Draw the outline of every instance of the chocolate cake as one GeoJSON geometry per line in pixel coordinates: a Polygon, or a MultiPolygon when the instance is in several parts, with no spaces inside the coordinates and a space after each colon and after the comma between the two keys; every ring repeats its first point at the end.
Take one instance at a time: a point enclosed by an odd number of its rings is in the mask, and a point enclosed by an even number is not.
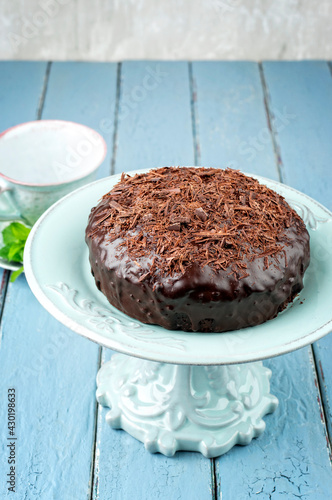
{"type": "Polygon", "coordinates": [[[303,286],[303,275],[310,262],[309,236],[303,221],[281,196],[256,180],[232,169],[168,167],[152,170],[148,173],[132,175],[122,174],[121,180],[91,211],[86,232],[91,268],[96,284],[112,305],[132,317],[145,323],[160,325],[168,329],[207,332],[222,332],[260,324],[274,317],[290,303],[303,286]]]}

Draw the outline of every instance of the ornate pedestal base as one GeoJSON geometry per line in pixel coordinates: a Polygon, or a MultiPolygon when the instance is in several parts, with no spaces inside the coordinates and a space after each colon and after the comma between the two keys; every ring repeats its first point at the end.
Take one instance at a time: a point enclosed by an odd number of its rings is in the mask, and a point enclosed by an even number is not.
{"type": "Polygon", "coordinates": [[[236,444],[246,445],[265,430],[265,423],[261,418],[276,409],[279,400],[269,393],[269,380],[272,372],[260,362],[239,365],[217,366],[198,366],[176,365],[152,362],[117,354],[99,370],[97,381],[97,399],[100,404],[111,408],[106,417],[108,423],[114,428],[122,428],[137,439],[143,442],[149,452],[159,452],[171,457],[178,450],[200,451],[205,457],[214,457],[224,454],[236,444]]]}

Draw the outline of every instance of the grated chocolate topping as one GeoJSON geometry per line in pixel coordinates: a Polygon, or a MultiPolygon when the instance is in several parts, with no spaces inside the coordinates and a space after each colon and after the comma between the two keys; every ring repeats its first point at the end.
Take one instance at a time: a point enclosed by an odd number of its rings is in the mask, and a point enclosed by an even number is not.
{"type": "MultiPolygon", "coordinates": [[[[165,167],[147,173],[134,175],[124,174],[114,188],[102,198],[102,210],[98,210],[98,218],[94,218],[87,236],[94,238],[96,234],[106,235],[109,242],[119,239],[118,252],[126,251],[134,261],[149,254],[153,256],[149,271],[143,270],[140,280],[145,280],[156,268],[165,276],[182,273],[194,262],[202,268],[207,265],[214,271],[229,269],[239,279],[248,276],[246,263],[259,257],[264,259],[264,265],[267,269],[273,262],[277,267],[280,258],[284,258],[287,267],[284,245],[288,242],[284,230],[293,226],[298,234],[305,229],[303,221],[287,203],[283,197],[252,178],[232,169],[165,167]]],[[[94,214],[94,208],[90,217],[94,214]]]]}

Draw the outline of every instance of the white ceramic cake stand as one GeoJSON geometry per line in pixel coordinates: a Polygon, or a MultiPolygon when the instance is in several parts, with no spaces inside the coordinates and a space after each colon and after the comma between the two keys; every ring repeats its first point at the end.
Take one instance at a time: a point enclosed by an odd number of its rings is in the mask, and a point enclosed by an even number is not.
{"type": "Polygon", "coordinates": [[[27,242],[24,260],[26,277],[33,292],[44,307],[63,324],[80,334],[102,345],[122,353],[113,355],[112,360],[102,366],[97,377],[97,399],[101,404],[110,408],[106,419],[113,428],[122,428],[143,442],[148,450],[171,456],[178,450],[198,451],[208,458],[223,454],[236,444],[247,444],[264,430],[265,424],[261,417],[277,408],[278,401],[269,391],[270,370],[264,367],[261,360],[288,352],[315,341],[332,330],[332,310],[330,302],[332,275],[332,214],[312,199],[288,187],[267,179],[257,178],[262,182],[283,195],[305,220],[311,236],[311,263],[305,277],[305,286],[298,298],[276,318],[258,326],[220,334],[192,333],[169,331],[157,326],[148,326],[132,319],[112,307],[97,289],[90,272],[84,234],[90,209],[119,179],[119,175],[101,180],[77,190],[53,205],[36,223],[27,242]]]}

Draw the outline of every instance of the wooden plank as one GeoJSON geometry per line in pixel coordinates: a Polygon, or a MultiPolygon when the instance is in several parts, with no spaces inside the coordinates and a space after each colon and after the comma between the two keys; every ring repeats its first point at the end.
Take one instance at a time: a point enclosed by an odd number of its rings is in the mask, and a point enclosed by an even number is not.
{"type": "MultiPolygon", "coordinates": [[[[20,443],[17,468],[17,490],[19,498],[90,498],[92,456],[94,451],[95,423],[95,377],[97,372],[99,356],[99,347],[64,328],[41,307],[30,291],[23,275],[18,281],[10,285],[3,316],[0,374],[4,382],[1,387],[4,392],[11,386],[15,387],[18,395],[17,410],[18,439],[20,443]]],[[[102,70],[93,66],[84,69],[83,65],[60,63],[51,69],[42,118],[61,118],[84,123],[96,128],[103,119],[114,120],[116,87],[116,65],[108,65],[102,70]],[[79,86],[86,76],[89,84],[79,86]],[[93,85],[97,87],[97,93],[92,93],[93,85]]],[[[111,127],[108,140],[111,144],[112,131],[111,127]]],[[[109,165],[103,169],[105,173],[109,173],[109,165]]],[[[16,116],[17,121],[21,121],[20,116],[16,116]]],[[[6,406],[2,405],[3,413],[6,406]]]]}
{"type": "Polygon", "coordinates": [[[254,63],[224,62],[194,62],[193,67],[193,76],[194,98],[196,121],[196,139],[198,150],[199,164],[206,166],[237,168],[246,172],[258,174],[278,180],[278,172],[276,167],[272,140],[264,104],[264,98],[258,66],[254,63]]]}
{"type": "Polygon", "coordinates": [[[265,417],[266,429],[262,435],[246,447],[236,447],[229,453],[219,459],[217,468],[218,488],[225,498],[243,499],[256,498],[267,499],[271,498],[282,499],[305,498],[313,500],[326,500],[332,492],[332,475],[325,443],[324,427],[320,420],[319,406],[316,400],[317,393],[313,368],[308,361],[311,351],[310,347],[296,352],[266,361],[265,365],[272,369],[271,392],[279,398],[279,406],[274,414],[265,417]]]}
{"type": "MultiPolygon", "coordinates": [[[[264,63],[263,67],[271,103],[280,108],[287,108],[287,112],[296,117],[282,136],[276,135],[277,140],[281,153],[282,166],[286,182],[292,186],[306,193],[332,210],[331,192],[332,188],[332,171],[331,167],[332,147],[332,81],[330,69],[325,62],[299,62],[297,63],[264,63]]],[[[332,367],[330,361],[330,355],[332,348],[332,334],[314,344],[314,350],[329,433],[332,437],[332,367]]]]}
{"type": "Polygon", "coordinates": [[[194,164],[190,102],[190,93],[188,77],[188,64],[179,62],[165,63],[147,61],[142,63],[127,62],[123,63],[121,95],[118,120],[119,124],[115,172],[129,171],[140,168],[150,168],[173,165],[189,165],[194,164]]]}
{"type": "MultiPolygon", "coordinates": [[[[90,346],[87,341],[65,331],[43,311],[30,295],[23,276],[11,287],[3,318],[3,336],[0,353],[0,372],[5,390],[12,381],[20,380],[20,366],[26,376],[16,387],[22,403],[18,422],[23,448],[27,450],[20,459],[19,496],[47,498],[85,498],[88,493],[88,457],[90,448],[81,443],[84,434],[90,447],[93,437],[91,417],[94,387],[92,373],[96,371],[97,356],[91,361],[90,346]],[[81,359],[88,368],[82,373],[77,372],[78,361],[72,358],[72,351],[81,359]],[[86,414],[85,428],[76,428],[82,424],[82,413],[86,414]],[[29,373],[34,366],[38,366],[36,375],[29,373]],[[57,377],[49,377],[52,368],[57,377]],[[30,465],[28,480],[26,462],[30,465]],[[53,425],[56,430],[46,434],[53,425]],[[84,380],[88,387],[84,393],[84,380]],[[68,371],[72,378],[65,376],[68,371]],[[56,410],[60,411],[56,420],[56,410]]],[[[226,497],[234,498],[263,497],[297,497],[301,495],[317,499],[326,498],[331,484],[327,453],[324,441],[324,425],[321,426],[312,369],[309,360],[310,351],[304,350],[268,362],[275,374],[272,380],[272,392],[281,399],[281,406],[274,415],[266,417],[267,427],[265,434],[247,447],[236,448],[217,461],[218,499],[222,490],[226,497]]],[[[210,462],[195,454],[182,454],[170,460],[160,455],[149,455],[140,444],[124,433],[110,430],[104,420],[106,410],[102,409],[98,418],[98,445],[96,451],[96,471],[93,494],[94,498],[173,498],[211,498],[210,462]]],[[[138,168],[156,165],[158,154],[170,164],[194,162],[190,128],[183,116],[190,116],[190,97],[186,80],[181,84],[176,78],[178,71],[169,71],[171,78],[164,89],[162,80],[159,86],[146,92],[145,98],[137,103],[128,116],[119,118],[118,148],[122,166],[116,163],[117,171],[124,170],[123,166],[138,168]],[[174,143],[174,151],[167,152],[168,139],[158,133],[161,129],[174,143]],[[159,110],[167,114],[166,123],[159,124],[159,110]],[[172,77],[179,92],[183,85],[182,96],[172,92],[172,77]],[[142,152],[141,144],[150,143],[151,151],[142,152]],[[175,105],[178,121],[175,125],[171,120],[175,105]],[[152,93],[161,89],[158,100],[152,93]],[[164,101],[172,103],[169,110],[164,101]],[[146,165],[146,156],[151,164],[146,165]]],[[[133,63],[128,63],[128,74],[125,63],[123,70],[123,82],[130,97],[132,90],[143,85],[144,70],[134,72],[133,63]]],[[[275,163],[264,162],[264,155],[270,156],[272,149],[268,146],[258,151],[259,165],[270,165],[271,170],[257,172],[270,177],[276,175],[275,163]]],[[[196,108],[199,120],[204,114],[204,106],[199,103],[200,87],[197,83],[198,101],[196,108]]],[[[220,113],[205,122],[219,127],[220,113]]],[[[84,119],[83,109],[78,109],[76,121],[84,119]]],[[[237,147],[251,135],[240,134],[241,141],[236,141],[237,147]]],[[[271,101],[278,90],[272,92],[266,75],[271,101]]],[[[228,82],[237,91],[235,77],[228,82]]],[[[202,151],[208,150],[199,135],[202,151]]],[[[210,160],[219,158],[217,148],[210,160]]],[[[54,113],[61,109],[59,103],[53,107],[54,113]]],[[[256,115],[261,116],[263,100],[256,115]]],[[[6,414],[0,414],[1,421],[6,421],[6,414]]],[[[238,114],[238,129],[243,123],[238,114]]],[[[202,122],[198,121],[199,130],[202,134],[202,122]]],[[[281,142],[280,151],[283,159],[283,147],[281,142]]],[[[181,69],[180,74],[183,78],[186,72],[181,69]]],[[[52,101],[57,95],[55,86],[52,101]]],[[[245,156],[237,152],[239,160],[245,156]]],[[[230,115],[236,123],[236,114],[230,115]]],[[[289,170],[285,165],[286,179],[289,170]]],[[[70,102],[64,103],[68,109],[70,102]]],[[[230,143],[228,150],[233,151],[230,143]]]]}
{"type": "Polygon", "coordinates": [[[99,178],[110,175],[113,146],[113,142],[116,94],[117,65],[113,63],[84,63],[78,62],[72,63],[60,62],[52,64],[42,117],[44,119],[59,119],[79,122],[94,129],[103,136],[107,144],[108,149],[106,158],[98,173],[99,178]]]}
{"type": "MultiPolygon", "coordinates": [[[[291,461],[295,464],[306,463],[309,476],[298,474],[292,476],[288,484],[284,483],[280,486],[278,496],[284,491],[295,495],[302,491],[312,491],[319,477],[323,477],[326,485],[330,485],[331,473],[325,438],[325,428],[320,419],[320,412],[316,400],[318,396],[308,353],[305,349],[268,362],[275,374],[276,380],[272,379],[272,392],[281,398],[281,409],[286,404],[283,384],[289,379],[294,397],[294,405],[289,404],[287,417],[290,423],[281,425],[284,414],[279,410],[273,415],[265,419],[268,427],[262,437],[252,442],[248,447],[236,448],[216,461],[217,499],[223,494],[227,498],[249,498],[260,492],[263,480],[267,477],[265,489],[261,493],[265,499],[274,493],[276,472],[281,470],[280,449],[283,450],[283,464],[291,461]],[[301,410],[303,403],[295,398],[303,386],[305,380],[312,390],[308,391],[305,411],[301,410]],[[270,476],[268,465],[264,467],[265,461],[276,469],[270,476]],[[254,482],[258,476],[260,483],[256,489],[254,482]],[[308,436],[308,426],[312,430],[308,436]],[[304,447],[297,443],[305,443],[304,447]]],[[[284,109],[278,101],[273,111],[279,116],[279,121],[265,113],[263,106],[268,104],[259,74],[259,67],[250,63],[193,63],[193,76],[197,96],[196,109],[197,135],[196,142],[200,148],[202,165],[223,166],[227,164],[277,179],[278,166],[278,150],[274,150],[275,140],[271,129],[279,131],[279,136],[284,138],[291,128],[279,124],[288,119],[291,124],[291,117],[283,115],[284,109]],[[255,149],[252,160],[247,162],[248,167],[243,167],[243,143],[255,149]],[[270,140],[268,141],[266,132],[261,130],[269,130],[270,140]]],[[[281,482],[288,479],[281,477],[281,482]]]]}
{"type": "Polygon", "coordinates": [[[1,397],[0,414],[2,424],[2,478],[0,489],[0,498],[11,498],[12,492],[8,491],[4,478],[9,471],[7,442],[7,392],[9,388],[16,388],[16,498],[65,498],[69,500],[88,498],[91,460],[94,438],[95,401],[94,402],[95,378],[98,361],[98,347],[62,326],[46,312],[33,296],[24,277],[22,275],[14,284],[10,284],[2,322],[2,334],[0,356],[1,397]]]}
{"type": "MultiPolygon", "coordinates": [[[[47,66],[47,62],[22,62],[0,61],[0,132],[20,123],[36,119],[44,86],[45,74],[47,66]],[[29,81],[26,77],[27,71],[29,74],[29,81]]],[[[1,311],[4,301],[6,288],[4,284],[8,277],[8,273],[0,269],[1,291],[1,311]]]]}
{"type": "Polygon", "coordinates": [[[332,335],[330,334],[312,345],[315,358],[316,367],[318,375],[320,392],[323,405],[324,416],[326,420],[330,445],[331,448],[332,444],[332,376],[331,363],[332,341],[332,335]]]}
{"type": "MultiPolygon", "coordinates": [[[[0,61],[0,132],[20,123],[36,119],[44,86],[45,74],[48,63],[35,62],[31,63],[27,62],[20,63],[7,61],[0,61]],[[25,78],[28,72],[29,79],[25,78]]],[[[2,283],[9,273],[5,273],[1,268],[0,273],[0,279],[2,283]]]]}
{"type": "MultiPolygon", "coordinates": [[[[164,63],[142,62],[142,63],[123,63],[121,95],[122,99],[119,110],[117,154],[115,168],[116,172],[138,168],[177,164],[193,164],[194,159],[191,120],[189,81],[187,63],[164,63]],[[144,98],[136,102],[134,97],[140,95],[138,89],[143,88],[146,81],[154,87],[143,92],[144,98]],[[161,77],[156,86],[148,77],[154,70],[161,77]]],[[[145,450],[143,445],[124,432],[112,430],[105,421],[106,410],[99,408],[93,496],[94,500],[113,499],[125,500],[133,498],[136,500],[182,498],[210,499],[212,495],[212,485],[210,461],[195,453],[181,453],[171,459],[157,453],[152,455],[145,450]]],[[[110,352],[103,354],[104,359],[109,359],[110,352]]]]}
{"type": "Polygon", "coordinates": [[[286,62],[264,63],[263,68],[268,90],[270,108],[279,110],[289,122],[280,133],[275,129],[275,135],[281,154],[281,167],[284,174],[284,182],[315,198],[332,210],[331,190],[332,178],[331,160],[332,154],[332,136],[331,132],[332,114],[332,86],[331,75],[327,64],[323,62],[306,62],[290,63],[286,62]]]}
{"type": "Polygon", "coordinates": [[[1,61],[0,66],[0,132],[19,123],[37,119],[38,112],[41,96],[42,96],[47,63],[43,62],[13,62],[1,61]]]}

